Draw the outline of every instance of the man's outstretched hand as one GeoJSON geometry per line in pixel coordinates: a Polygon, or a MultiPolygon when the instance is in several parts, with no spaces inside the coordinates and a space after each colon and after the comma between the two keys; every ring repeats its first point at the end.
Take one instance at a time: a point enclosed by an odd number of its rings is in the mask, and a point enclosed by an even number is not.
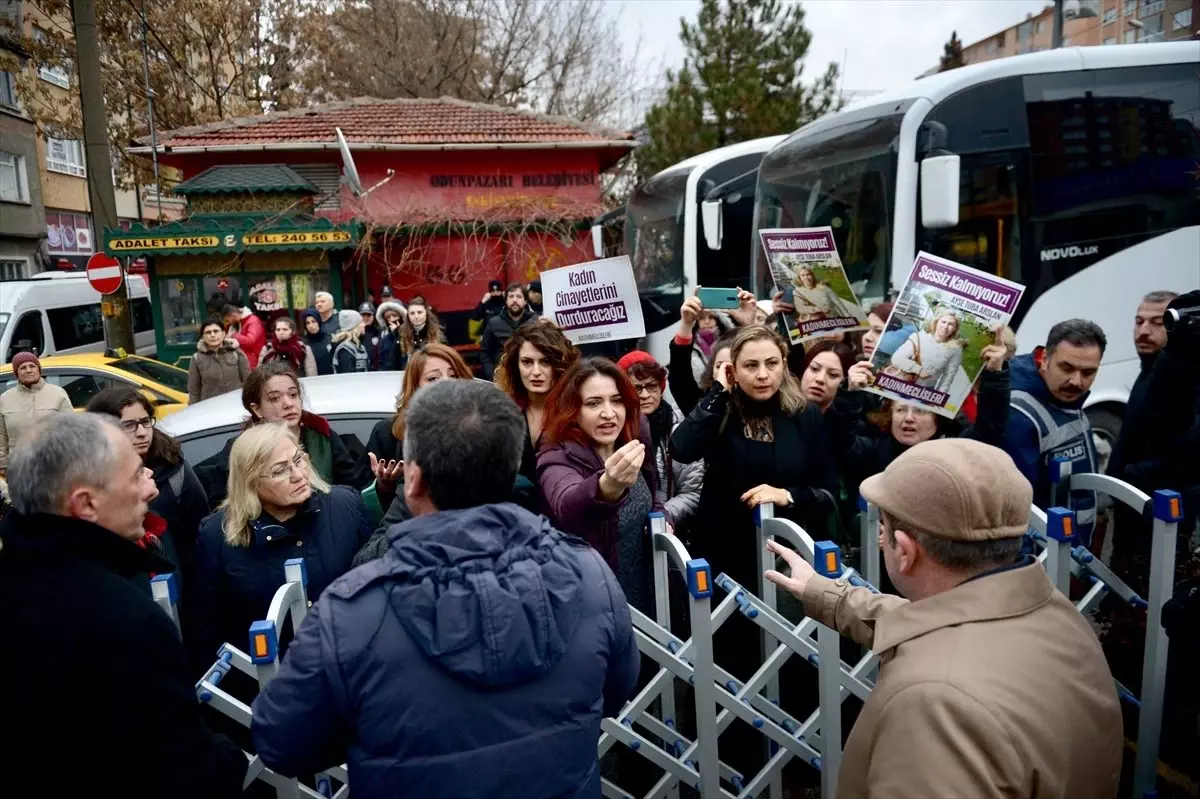
{"type": "Polygon", "coordinates": [[[765,575],[766,579],[789,592],[798,598],[802,598],[807,585],[810,579],[815,573],[813,567],[798,553],[773,541],[768,541],[766,546],[769,552],[784,559],[791,573],[790,577],[774,570],[766,570],[765,575]]]}

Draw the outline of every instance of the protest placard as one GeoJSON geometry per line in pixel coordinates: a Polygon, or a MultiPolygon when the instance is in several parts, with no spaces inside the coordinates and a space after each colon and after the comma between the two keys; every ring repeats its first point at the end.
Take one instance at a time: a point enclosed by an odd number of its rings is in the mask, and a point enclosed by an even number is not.
{"type": "Polygon", "coordinates": [[[783,292],[782,300],[794,306],[795,311],[783,317],[792,344],[823,335],[869,329],[866,311],[861,307],[845,273],[830,226],[817,228],[767,229],[759,231],[777,292],[783,292]]]}
{"type": "Polygon", "coordinates": [[[1024,292],[1022,285],[921,251],[892,311],[871,362],[875,370],[875,382],[868,390],[892,399],[917,403],[943,416],[955,417],[983,366],[981,350],[996,341],[996,332],[1010,322],[1024,292]]]}
{"type": "Polygon", "coordinates": [[[544,315],[560,327],[569,340],[576,344],[639,338],[645,335],[643,316],[630,260],[626,255],[545,271],[540,274],[544,301],[544,315]]]}

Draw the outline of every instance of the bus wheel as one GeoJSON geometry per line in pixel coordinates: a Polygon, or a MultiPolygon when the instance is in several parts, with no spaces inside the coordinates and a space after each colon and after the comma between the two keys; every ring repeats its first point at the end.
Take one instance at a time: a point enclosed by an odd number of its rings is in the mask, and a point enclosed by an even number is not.
{"type": "Polygon", "coordinates": [[[1110,406],[1097,406],[1087,410],[1086,413],[1092,428],[1093,442],[1096,450],[1098,462],[1097,466],[1098,472],[1105,473],[1113,450],[1116,445],[1122,425],[1122,417],[1110,406]]]}

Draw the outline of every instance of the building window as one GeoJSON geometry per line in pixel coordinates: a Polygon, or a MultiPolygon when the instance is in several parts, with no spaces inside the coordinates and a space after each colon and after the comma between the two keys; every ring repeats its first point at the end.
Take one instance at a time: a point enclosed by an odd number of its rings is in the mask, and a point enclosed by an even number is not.
{"type": "Polygon", "coordinates": [[[1033,31],[1035,35],[1040,34],[1043,32],[1045,24],[1043,20],[1037,20],[1034,24],[1034,31],[1033,31]]]}
{"type": "Polygon", "coordinates": [[[1071,37],[1064,37],[1062,42],[1062,46],[1067,47],[1071,45],[1072,41],[1071,37]]]}
{"type": "Polygon", "coordinates": [[[1017,36],[1018,42],[1027,42],[1032,36],[1033,23],[1028,21],[1018,25],[1017,32],[1017,36]]]}
{"type": "Polygon", "coordinates": [[[87,255],[93,252],[91,224],[90,217],[86,215],[52,211],[47,213],[47,235],[49,254],[54,255],[87,255]]]}
{"type": "Polygon", "coordinates": [[[22,259],[16,260],[10,259],[0,260],[0,280],[19,280],[28,278],[28,259],[22,259]]]}
{"type": "Polygon", "coordinates": [[[1137,0],[1125,0],[1123,10],[1123,15],[1126,17],[1131,17],[1136,14],[1137,0]]]}
{"type": "Polygon", "coordinates": [[[1161,41],[1163,33],[1163,15],[1158,15],[1142,20],[1143,25],[1138,31],[1137,41],[1144,42],[1157,40],[1161,41]]]}
{"type": "Polygon", "coordinates": [[[46,138],[46,167],[51,171],[82,177],[86,177],[86,167],[82,142],[78,140],[71,140],[46,138]]]}
{"type": "Polygon", "coordinates": [[[1134,43],[1136,40],[1136,30],[1127,30],[1123,32],[1122,38],[1122,42],[1126,44],[1134,43]]]}
{"type": "MultiPolygon", "coordinates": [[[[67,67],[71,62],[66,62],[61,66],[54,66],[42,65],[38,67],[38,74],[39,78],[62,88],[70,88],[70,76],[67,67]]],[[[40,28],[34,27],[34,38],[40,43],[46,44],[48,40],[45,31],[40,28]]]]}
{"type": "Polygon", "coordinates": [[[1103,18],[1103,23],[1106,24],[1114,22],[1117,18],[1118,9],[1114,6],[1105,10],[1103,18]]]}
{"type": "Polygon", "coordinates": [[[1172,19],[1172,31],[1177,31],[1183,29],[1187,29],[1191,27],[1193,15],[1193,8],[1187,8],[1173,14],[1172,19]]]}
{"type": "Polygon", "coordinates": [[[29,192],[25,158],[11,153],[0,151],[0,201],[18,203],[29,203],[29,192]]]}
{"type": "Polygon", "coordinates": [[[1142,0],[1141,8],[1139,9],[1138,16],[1143,19],[1152,15],[1161,13],[1164,7],[1164,0],[1142,0]]]}
{"type": "Polygon", "coordinates": [[[1103,45],[1116,45],[1117,41],[1116,37],[1110,37],[1106,37],[1103,41],[1103,45]]]}
{"type": "Polygon", "coordinates": [[[0,106],[10,107],[14,108],[18,107],[15,85],[15,78],[13,74],[5,71],[0,71],[0,106]]]}

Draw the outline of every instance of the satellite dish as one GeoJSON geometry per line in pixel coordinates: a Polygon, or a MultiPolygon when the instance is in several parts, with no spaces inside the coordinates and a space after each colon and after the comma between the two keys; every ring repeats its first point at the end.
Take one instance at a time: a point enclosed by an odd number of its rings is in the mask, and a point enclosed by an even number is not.
{"type": "Polygon", "coordinates": [[[365,193],[357,170],[347,141],[340,128],[335,127],[335,132],[344,168],[345,181],[351,189],[355,196],[361,196],[365,193]]]}

